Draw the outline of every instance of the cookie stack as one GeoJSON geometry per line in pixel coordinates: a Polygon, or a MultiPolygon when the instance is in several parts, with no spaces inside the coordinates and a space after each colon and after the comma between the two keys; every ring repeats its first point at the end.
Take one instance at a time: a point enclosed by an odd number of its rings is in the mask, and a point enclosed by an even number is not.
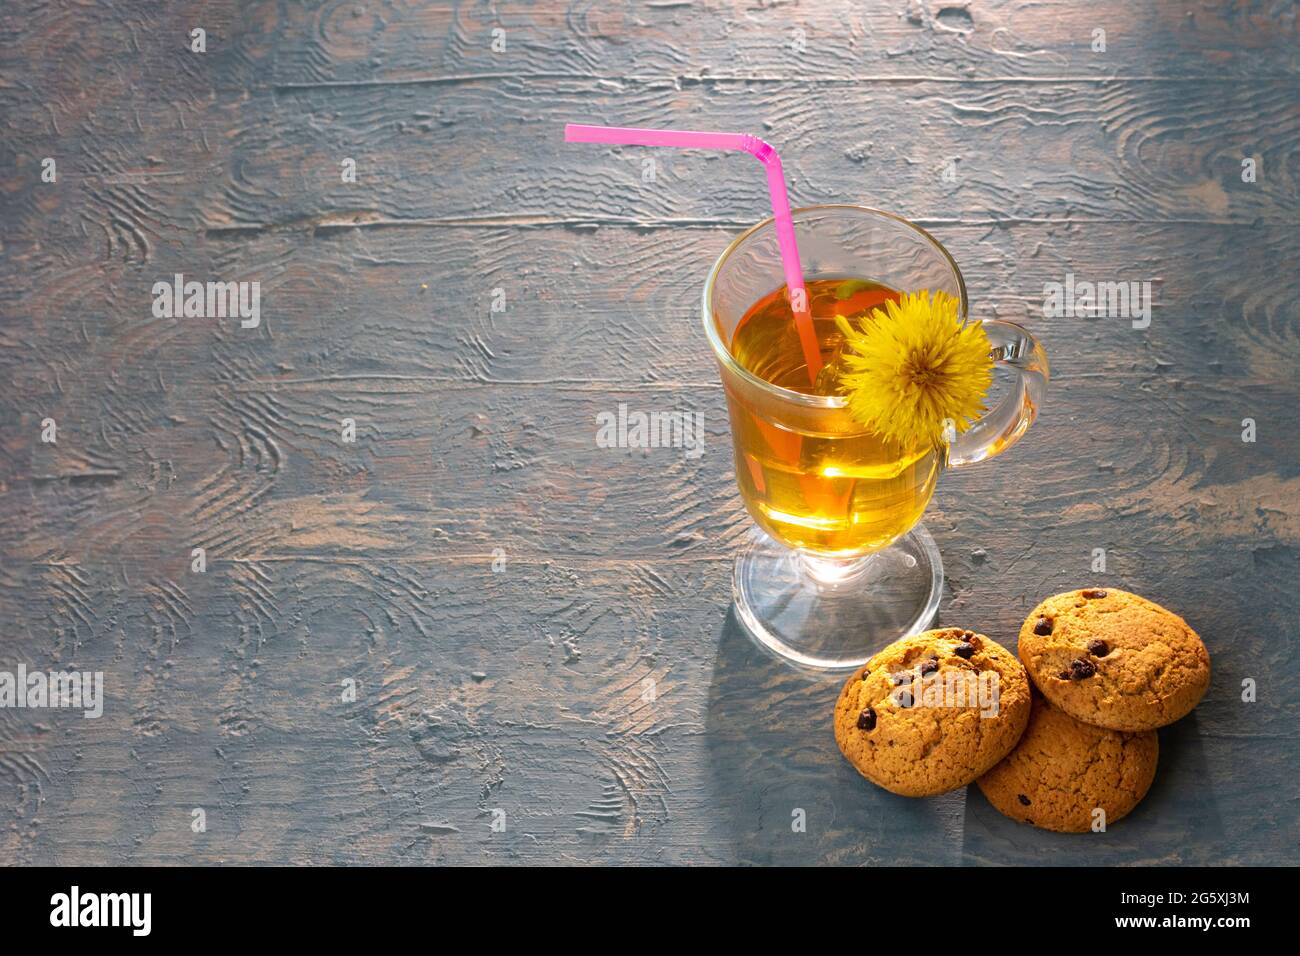
{"type": "Polygon", "coordinates": [[[1144,797],[1154,778],[1158,752],[1156,730],[1191,712],[1209,685],[1210,659],[1201,639],[1180,617],[1139,596],[1114,589],[1082,589],[1046,599],[1027,617],[1019,638],[1019,660],[991,639],[962,629],[935,630],[901,640],[878,654],[846,682],[835,708],[835,736],[842,752],[862,775],[892,792],[910,796],[935,795],[975,781],[993,806],[1011,818],[1052,830],[1080,833],[1121,819],[1144,797]]]}

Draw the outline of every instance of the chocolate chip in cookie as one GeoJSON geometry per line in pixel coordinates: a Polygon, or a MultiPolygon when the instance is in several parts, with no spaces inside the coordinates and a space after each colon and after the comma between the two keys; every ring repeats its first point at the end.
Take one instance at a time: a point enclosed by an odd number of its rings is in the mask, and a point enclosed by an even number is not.
{"type": "Polygon", "coordinates": [[[975,650],[974,646],[968,642],[961,642],[954,649],[954,654],[959,657],[964,659],[968,659],[974,654],[975,650]]]}
{"type": "Polygon", "coordinates": [[[1104,589],[1086,589],[1081,592],[1082,596],[1087,599],[1098,599],[1105,598],[1108,592],[1104,589]]]}
{"type": "Polygon", "coordinates": [[[1044,617],[1040,617],[1037,622],[1034,628],[1034,634],[1041,636],[1046,636],[1052,633],[1053,626],[1051,621],[1044,617]]]}
{"type": "Polygon", "coordinates": [[[1069,671],[1071,680],[1082,680],[1094,676],[1096,672],[1096,666],[1090,661],[1079,658],[1071,661],[1069,671]]]}
{"type": "Polygon", "coordinates": [[[865,731],[869,731],[875,728],[877,720],[877,715],[873,708],[867,707],[861,711],[858,717],[857,724],[857,729],[865,731]]]}
{"type": "Polygon", "coordinates": [[[1090,654],[1097,657],[1105,657],[1110,651],[1109,645],[1104,640],[1098,639],[1093,639],[1088,642],[1087,647],[1090,654]]]}
{"type": "Polygon", "coordinates": [[[921,663],[919,670],[921,676],[925,676],[938,670],[939,666],[936,659],[931,658],[921,663]]]}

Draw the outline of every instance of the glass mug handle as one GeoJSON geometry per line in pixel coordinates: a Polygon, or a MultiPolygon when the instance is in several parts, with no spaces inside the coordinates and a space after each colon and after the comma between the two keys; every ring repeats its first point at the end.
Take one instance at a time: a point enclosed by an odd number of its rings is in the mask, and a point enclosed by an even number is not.
{"type": "Polygon", "coordinates": [[[995,364],[1015,370],[1015,379],[1010,392],[987,414],[972,424],[966,432],[953,436],[950,428],[948,436],[946,464],[953,468],[975,463],[997,455],[1016,442],[1024,434],[1035,419],[1046,392],[1050,371],[1047,355],[1035,338],[1021,326],[1006,321],[988,320],[981,323],[990,341],[995,364]]]}

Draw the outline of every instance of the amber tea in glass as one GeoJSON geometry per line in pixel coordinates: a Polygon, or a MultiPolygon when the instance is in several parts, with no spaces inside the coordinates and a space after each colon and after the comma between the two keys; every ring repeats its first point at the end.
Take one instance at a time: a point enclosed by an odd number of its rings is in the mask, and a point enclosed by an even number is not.
{"type": "MultiPolygon", "coordinates": [[[[790,547],[829,557],[862,555],[884,549],[916,524],[930,499],[940,468],[941,451],[929,442],[908,447],[885,441],[849,421],[839,421],[834,429],[821,422],[817,430],[780,427],[738,395],[733,397],[731,411],[739,486],[747,508],[763,531],[790,547]]],[[[810,382],[784,286],[759,299],[744,315],[732,336],[730,352],[741,366],[770,384],[801,393],[834,395],[842,336],[833,319],[837,314],[855,320],[899,297],[900,293],[872,280],[845,277],[816,279],[807,283],[808,302],[825,365],[816,383],[810,382]]]]}

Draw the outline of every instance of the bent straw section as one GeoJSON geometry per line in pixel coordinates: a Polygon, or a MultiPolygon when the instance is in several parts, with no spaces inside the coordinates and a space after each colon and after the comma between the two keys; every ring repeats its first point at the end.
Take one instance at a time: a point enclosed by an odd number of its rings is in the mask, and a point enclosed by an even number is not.
{"type": "Polygon", "coordinates": [[[750,153],[764,166],[784,273],[795,324],[811,382],[815,381],[823,364],[808,303],[781,160],[775,149],[763,140],[748,134],[715,132],[609,127],[578,124],[565,124],[565,142],[577,142],[681,148],[724,149],[750,153]]]}

